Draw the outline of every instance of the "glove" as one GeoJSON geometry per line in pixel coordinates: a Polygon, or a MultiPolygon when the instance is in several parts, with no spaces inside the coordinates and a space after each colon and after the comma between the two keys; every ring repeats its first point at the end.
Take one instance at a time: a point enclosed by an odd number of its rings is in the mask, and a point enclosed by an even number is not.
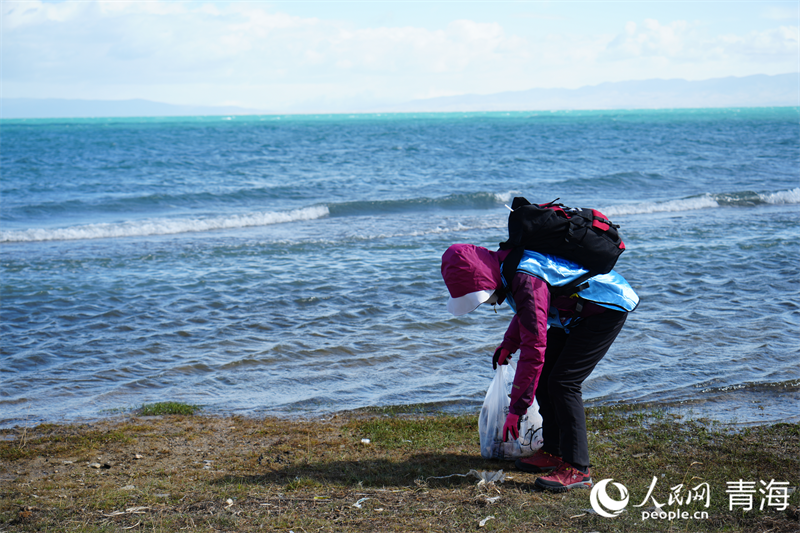
{"type": "Polygon", "coordinates": [[[503,441],[517,440],[519,437],[519,428],[520,424],[519,419],[519,415],[508,413],[505,423],[503,427],[503,441]],[[509,434],[513,438],[509,439],[509,434]]]}
{"type": "Polygon", "coordinates": [[[496,370],[498,365],[507,365],[510,358],[511,360],[511,352],[510,352],[501,346],[495,350],[493,357],[493,369],[496,370]]]}

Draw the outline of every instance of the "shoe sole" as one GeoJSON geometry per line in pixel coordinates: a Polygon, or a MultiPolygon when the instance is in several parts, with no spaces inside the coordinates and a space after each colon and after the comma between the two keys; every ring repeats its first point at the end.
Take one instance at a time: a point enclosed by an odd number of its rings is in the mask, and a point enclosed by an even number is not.
{"type": "Polygon", "coordinates": [[[558,493],[563,493],[575,488],[591,489],[593,485],[592,481],[585,481],[568,485],[551,485],[541,481],[541,479],[537,479],[534,484],[535,487],[540,489],[540,490],[558,493]]]}

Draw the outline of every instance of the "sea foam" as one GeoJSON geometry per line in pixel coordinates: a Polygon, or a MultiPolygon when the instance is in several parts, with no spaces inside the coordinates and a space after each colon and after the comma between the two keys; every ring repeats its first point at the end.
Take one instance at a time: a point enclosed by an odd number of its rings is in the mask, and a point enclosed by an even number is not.
{"type": "Polygon", "coordinates": [[[719,207],[719,204],[712,195],[704,195],[699,197],[673,200],[662,202],[648,202],[626,205],[619,205],[602,208],[601,211],[606,215],[610,217],[624,215],[646,214],[664,212],[678,212],[719,207]]]}
{"type": "Polygon", "coordinates": [[[329,215],[327,206],[320,205],[299,209],[280,212],[256,212],[243,214],[204,218],[152,219],[119,223],[102,223],[82,225],[64,228],[44,229],[31,229],[0,232],[0,243],[94,239],[176,234],[269,225],[322,218],[329,215]]]}
{"type": "Polygon", "coordinates": [[[774,204],[796,204],[800,203],[800,188],[795,188],[795,189],[767,194],[759,195],[765,203],[774,204]]]}
{"type": "Polygon", "coordinates": [[[624,215],[629,215],[688,211],[713,208],[735,206],[739,207],[763,204],[800,204],[800,188],[794,189],[769,193],[752,193],[748,192],[728,194],[714,194],[708,193],[698,196],[661,202],[646,202],[627,205],[618,205],[600,208],[602,212],[610,217],[624,215]]]}

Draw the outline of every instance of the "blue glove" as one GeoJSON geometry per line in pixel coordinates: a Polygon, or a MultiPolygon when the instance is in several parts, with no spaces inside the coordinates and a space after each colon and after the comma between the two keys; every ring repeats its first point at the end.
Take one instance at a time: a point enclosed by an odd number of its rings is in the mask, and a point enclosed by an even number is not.
{"type": "Polygon", "coordinates": [[[520,424],[519,419],[519,415],[508,413],[503,429],[503,441],[517,440],[519,437],[519,428],[520,424]],[[513,438],[509,439],[509,434],[513,438]]]}
{"type": "Polygon", "coordinates": [[[495,350],[493,358],[493,369],[496,370],[498,365],[507,365],[509,360],[511,359],[511,352],[510,352],[501,346],[495,350]]]}

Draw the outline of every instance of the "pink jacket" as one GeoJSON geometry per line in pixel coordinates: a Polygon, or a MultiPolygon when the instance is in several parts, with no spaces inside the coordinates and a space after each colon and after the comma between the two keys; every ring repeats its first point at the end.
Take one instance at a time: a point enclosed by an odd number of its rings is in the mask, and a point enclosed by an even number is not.
{"type": "MultiPolygon", "coordinates": [[[[511,396],[510,411],[515,414],[524,415],[532,402],[544,362],[547,333],[547,315],[550,304],[550,294],[546,283],[540,279],[529,275],[517,275],[511,285],[517,311],[506,332],[501,346],[513,353],[520,350],[511,396]]],[[[454,244],[444,253],[442,263],[442,275],[453,300],[478,291],[493,291],[501,287],[500,265],[510,251],[493,252],[484,248],[466,244],[454,244]]]]}
{"type": "Polygon", "coordinates": [[[547,339],[547,318],[550,305],[550,294],[547,284],[541,279],[528,275],[516,275],[512,283],[512,291],[517,310],[504,336],[501,346],[512,353],[520,351],[510,399],[510,413],[524,415],[532,402],[544,362],[547,339]]]}

